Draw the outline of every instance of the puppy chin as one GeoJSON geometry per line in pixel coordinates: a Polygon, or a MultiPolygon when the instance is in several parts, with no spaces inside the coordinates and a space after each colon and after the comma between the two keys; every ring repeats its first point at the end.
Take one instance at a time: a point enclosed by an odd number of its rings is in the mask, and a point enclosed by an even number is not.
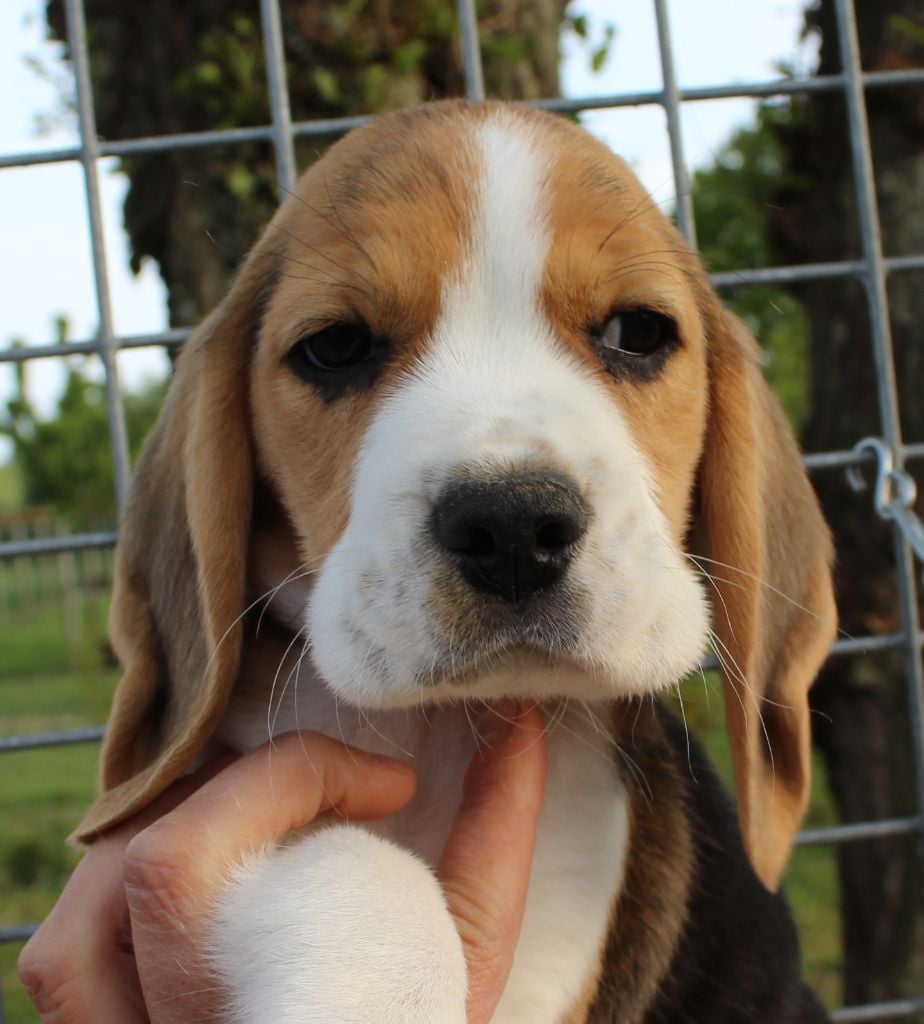
{"type": "Polygon", "coordinates": [[[705,641],[690,634],[685,650],[663,646],[659,651],[628,651],[612,665],[600,659],[596,651],[565,655],[529,648],[515,647],[473,658],[464,665],[446,655],[434,654],[425,666],[402,657],[400,650],[392,651],[373,643],[361,630],[332,614],[333,606],[313,598],[309,612],[309,623],[314,639],[311,652],[316,668],[330,690],[343,701],[365,709],[393,709],[450,703],[465,700],[495,701],[506,698],[543,701],[565,698],[587,701],[615,700],[655,694],[673,685],[695,670],[702,656],[705,641]]]}
{"type": "Polygon", "coordinates": [[[606,700],[652,695],[669,687],[695,671],[703,655],[708,628],[708,604],[701,584],[683,565],[671,579],[670,602],[649,587],[616,607],[600,600],[562,605],[557,628],[516,629],[508,624],[491,639],[487,621],[483,630],[461,630],[453,618],[439,623],[423,612],[420,595],[427,592],[425,572],[411,601],[402,602],[387,584],[394,574],[370,572],[347,539],[341,537],[316,579],[307,607],[307,623],[312,640],[311,657],[322,679],[338,698],[365,709],[402,708],[472,699],[489,701],[504,698],[606,700]],[[374,578],[378,584],[365,589],[355,581],[374,578]]]}

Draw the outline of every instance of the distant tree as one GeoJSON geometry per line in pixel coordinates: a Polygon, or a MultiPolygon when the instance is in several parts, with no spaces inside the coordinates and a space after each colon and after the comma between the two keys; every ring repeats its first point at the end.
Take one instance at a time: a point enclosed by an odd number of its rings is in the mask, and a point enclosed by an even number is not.
{"type": "MultiPolygon", "coordinates": [[[[857,258],[861,253],[844,104],[839,95],[817,94],[761,107],[755,126],[737,132],[708,169],[696,173],[693,184],[698,236],[712,270],[857,258]]],[[[810,451],[848,449],[865,435],[881,433],[866,299],[858,283],[833,279],[780,288],[749,288],[729,291],[730,304],[750,323],[770,355],[767,372],[810,451]]],[[[831,660],[813,691],[815,735],[842,820],[873,820],[917,813],[913,753],[909,729],[905,667],[901,654],[887,652],[831,660]]],[[[841,845],[838,850],[842,897],[845,1002],[852,1004],[918,992],[924,979],[924,902],[919,839],[908,837],[841,845]]],[[[899,625],[890,527],[876,519],[869,499],[852,494],[841,471],[816,474],[814,481],[838,543],[837,588],[842,627],[851,635],[898,632],[899,625]]],[[[924,251],[924,219],[916,216],[924,174],[924,101],[920,88],[870,91],[867,98],[884,243],[890,256],[924,251]]],[[[903,428],[907,440],[924,440],[924,350],[919,342],[924,296],[914,275],[896,274],[888,284],[903,428]]],[[[864,69],[919,67],[924,63],[924,11],[919,0],[889,0],[884,4],[858,3],[858,24],[864,69]]],[[[832,3],[826,0],[806,14],[807,31],[821,35],[819,74],[841,72],[832,3]]]]}
{"type": "MultiPolygon", "coordinates": [[[[41,418],[28,395],[26,363],[18,363],[16,367],[16,392],[6,403],[5,415],[0,416],[0,433],[12,442],[16,467],[20,480],[25,504],[51,507],[75,528],[85,528],[115,519],[113,463],[109,442],[107,413],[103,385],[72,364],[67,365],[64,387],[52,417],[41,418]]],[[[138,392],[127,392],[124,396],[126,419],[131,444],[135,450],[153,423],[163,393],[163,384],[156,384],[138,392]]],[[[66,340],[66,324],[62,319],[58,325],[59,341],[66,340]]]]}
{"type": "MultiPolygon", "coordinates": [[[[918,814],[904,659],[897,651],[830,660],[813,692],[816,737],[826,763],[831,788],[845,822],[918,814]]],[[[854,1003],[920,993],[924,980],[924,894],[920,835],[845,844],[839,847],[845,951],[845,1000],[854,1003]]],[[[797,263],[859,258],[861,249],[845,107],[841,94],[816,92],[791,101],[791,117],[777,127],[783,169],[776,189],[767,197],[772,246],[778,263],[797,263]]],[[[861,286],[854,281],[832,280],[805,283],[792,291],[805,310],[811,338],[809,413],[802,433],[808,450],[848,449],[865,435],[881,435],[867,304],[861,286]]],[[[900,630],[890,527],[876,518],[869,496],[852,494],[841,471],[816,474],[814,481],[837,542],[837,593],[842,627],[849,635],[886,634],[900,630]]],[[[866,96],[884,246],[889,256],[924,252],[924,217],[920,212],[924,183],[924,90],[919,86],[869,89],[866,96]]],[[[920,273],[895,273],[888,282],[896,368],[905,440],[924,441],[924,346],[921,342],[924,301],[920,273]]],[[[866,71],[924,66],[924,8],[920,0],[862,0],[856,5],[862,64],[866,71]]],[[[820,38],[818,73],[830,75],[842,72],[833,2],[821,0],[806,14],[806,30],[820,38]]],[[[908,463],[922,490],[921,461],[908,463]]]]}
{"type": "MultiPolygon", "coordinates": [[[[861,252],[844,103],[839,94],[816,93],[761,108],[756,126],[737,132],[711,168],[694,175],[694,198],[700,244],[713,270],[858,258],[861,252]]],[[[751,324],[770,354],[768,373],[811,452],[849,448],[864,436],[881,433],[866,298],[856,281],[814,281],[784,289],[748,288],[730,292],[731,303],[751,324]]],[[[813,691],[816,738],[842,820],[860,821],[914,814],[917,810],[904,662],[901,654],[883,652],[831,660],[813,691]]],[[[897,998],[924,983],[924,902],[919,839],[910,836],[842,845],[838,850],[842,895],[845,1002],[897,998]]],[[[838,542],[837,589],[842,628],[851,636],[899,631],[891,530],[874,515],[869,499],[853,494],[839,471],[815,474],[814,482],[838,542]]],[[[924,101],[920,87],[870,90],[867,99],[884,242],[889,255],[924,251],[924,218],[917,216],[924,173],[924,101]]],[[[924,440],[924,350],[919,341],[924,295],[914,275],[896,274],[888,285],[903,428],[907,440],[924,440]]],[[[920,66],[924,63],[924,11],[919,0],[857,4],[863,67],[868,70],[920,66]]],[[[832,2],[825,0],[806,14],[806,30],[821,36],[818,74],[841,72],[832,2]]]]}

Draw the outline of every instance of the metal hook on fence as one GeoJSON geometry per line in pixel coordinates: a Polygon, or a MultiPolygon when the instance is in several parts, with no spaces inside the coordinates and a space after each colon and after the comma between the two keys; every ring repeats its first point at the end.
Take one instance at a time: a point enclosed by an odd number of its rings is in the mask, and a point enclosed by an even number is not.
{"type": "MultiPolygon", "coordinates": [[[[892,451],[881,438],[870,437],[860,441],[853,450],[856,455],[871,453],[876,459],[876,481],[874,491],[874,503],[877,514],[882,518],[896,523],[912,547],[918,559],[924,562],[924,524],[914,511],[917,489],[914,479],[906,472],[895,467],[892,451]]],[[[850,466],[847,471],[848,482],[855,492],[865,491],[867,485],[858,466],[850,466]]]]}

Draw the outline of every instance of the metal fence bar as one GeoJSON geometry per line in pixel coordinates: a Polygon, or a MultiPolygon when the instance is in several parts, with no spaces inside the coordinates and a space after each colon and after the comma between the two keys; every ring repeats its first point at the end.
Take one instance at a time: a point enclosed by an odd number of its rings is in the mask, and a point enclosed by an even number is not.
{"type": "MultiPolygon", "coordinates": [[[[13,348],[0,352],[0,363],[19,363],[31,360],[63,356],[86,355],[94,355],[98,353],[98,346],[96,342],[84,340],[65,343],[13,348]]],[[[192,333],[193,328],[174,328],[163,331],[115,338],[117,349],[130,349],[150,347],[176,347],[182,345],[192,333]]]]}
{"type": "MultiPolygon", "coordinates": [[[[862,272],[858,263],[815,265],[827,269],[818,272],[814,267],[798,268],[771,268],[759,271],[730,272],[712,275],[713,282],[721,287],[741,287],[767,284],[785,280],[790,282],[828,277],[854,276],[862,272]],[[840,267],[849,268],[841,273],[840,267]]],[[[64,356],[93,355],[98,353],[98,345],[95,341],[82,340],[61,344],[45,344],[12,348],[0,352],[0,363],[20,363],[32,360],[64,356]]],[[[181,345],[191,334],[193,328],[175,328],[169,330],[119,338],[115,340],[120,349],[163,346],[167,347],[181,345]]],[[[924,267],[924,257],[920,257],[921,262],[924,267]]]]}
{"type": "MultiPolygon", "coordinates": [[[[868,453],[859,453],[854,450],[844,450],[831,452],[811,453],[804,456],[802,460],[809,471],[831,468],[844,468],[864,464],[873,465],[875,459],[868,453]]],[[[909,460],[924,457],[924,443],[914,443],[901,445],[905,459],[909,460]]]]}
{"type": "Polygon", "coordinates": [[[859,637],[839,638],[832,646],[830,656],[866,654],[899,648],[905,644],[906,638],[904,634],[895,634],[875,635],[859,637]]]}
{"type": "MultiPolygon", "coordinates": [[[[863,260],[849,260],[824,263],[749,269],[738,271],[719,272],[710,275],[711,282],[718,287],[795,283],[801,281],[806,281],[863,275],[867,270],[863,260]]],[[[924,254],[914,254],[900,257],[882,258],[883,268],[889,273],[924,269],[924,254]]]]}
{"type": "Polygon", "coordinates": [[[908,817],[870,822],[866,822],[804,830],[797,835],[796,846],[812,846],[826,844],[839,844],[856,841],[892,837],[919,831],[924,823],[919,816],[908,817]]]}
{"type": "MultiPolygon", "coordinates": [[[[0,542],[0,561],[17,557],[53,554],[92,548],[106,548],[116,546],[117,532],[104,532],[0,542]]],[[[898,646],[906,640],[906,633],[891,635],[878,635],[837,641],[832,649],[832,654],[864,652],[885,647],[898,646]]],[[[806,456],[803,460],[808,470],[823,469],[859,465],[865,460],[852,451],[845,451],[806,456]]],[[[924,445],[902,446],[907,458],[918,458],[924,456],[924,445]]]]}
{"type": "Polygon", "coordinates": [[[66,15],[68,42],[74,70],[79,127],[81,140],[80,161],[83,166],[97,304],[100,325],[99,354],[105,370],[105,393],[118,507],[123,507],[127,495],[130,470],[128,439],[118,375],[115,334],[109,291],[109,281],[103,232],[102,211],[98,171],[99,141],[97,136],[84,13],[83,0],[66,0],[66,15]]]}
{"type": "Polygon", "coordinates": [[[480,47],[479,30],[475,0],[458,0],[457,9],[462,49],[466,96],[471,99],[485,99],[485,89],[480,47]]]}
{"type": "Polygon", "coordinates": [[[690,245],[695,248],[696,244],[695,224],[689,178],[684,151],[680,109],[681,99],[675,72],[667,0],[654,0],[663,88],[661,99],[666,115],[675,192],[676,211],[678,226],[690,245]]]}
{"type": "Polygon", "coordinates": [[[279,182],[282,193],[292,193],[297,179],[290,104],[278,0],[260,0],[262,28],[265,54],[267,78],[271,102],[273,138],[279,182]]]}
{"type": "MultiPolygon", "coordinates": [[[[882,431],[899,470],[903,468],[902,436],[883,255],[867,113],[860,72],[861,58],[853,0],[834,0],[846,95],[850,142],[864,259],[867,269],[865,280],[871,320],[877,391],[882,431]]],[[[897,522],[893,522],[893,537],[903,633],[906,637],[905,652],[910,717],[915,758],[915,778],[918,814],[924,815],[924,661],[916,638],[920,629],[915,564],[911,546],[897,522]]],[[[922,830],[921,844],[924,855],[924,834],[922,830]]]]}
{"type": "MultiPolygon", "coordinates": [[[[681,103],[688,103],[740,98],[761,99],[791,95],[839,91],[843,86],[843,77],[839,75],[804,78],[784,78],[763,82],[679,88],[678,95],[681,103]]],[[[644,90],[638,92],[613,94],[588,97],[542,99],[528,102],[559,113],[577,113],[583,110],[611,109],[662,104],[663,92],[659,90],[644,90]]],[[[890,87],[924,84],[924,69],[901,69],[903,70],[869,72],[862,76],[865,88],[890,87]]]]}
{"type": "Polygon", "coordinates": [[[28,539],[0,543],[0,560],[19,557],[61,553],[94,548],[106,548],[115,546],[117,539],[116,532],[98,532],[100,533],[81,534],[59,537],[28,539]]]}
{"type": "Polygon", "coordinates": [[[913,1016],[924,1012],[924,999],[907,999],[895,1001],[875,1003],[852,1007],[847,1007],[830,1012],[829,1018],[832,1024],[859,1024],[863,1022],[880,1021],[913,1016]]]}
{"type": "MultiPolygon", "coordinates": [[[[99,156],[118,156],[248,142],[273,141],[272,125],[172,134],[140,138],[99,142],[99,156]]],[[[678,89],[680,103],[741,98],[757,99],[805,93],[833,92],[843,88],[843,75],[832,75],[807,78],[786,78],[763,82],[678,89]]],[[[573,98],[544,98],[525,102],[554,112],[565,113],[663,104],[663,89],[573,98]]],[[[79,160],[82,151],[78,145],[0,155],[0,169],[79,160]]],[[[371,121],[371,115],[292,123],[293,136],[342,134],[371,121]]],[[[861,76],[864,88],[892,87],[924,84],[924,69],[900,69],[902,70],[867,72],[861,76]]]]}
{"type": "MultiPolygon", "coordinates": [[[[102,737],[104,725],[70,730],[13,735],[0,737],[0,753],[19,750],[96,741],[102,737]]],[[[837,641],[832,650],[832,656],[868,653],[899,648],[907,642],[903,634],[874,635],[837,641]]],[[[870,827],[881,828],[879,824],[861,823],[816,830],[818,834],[827,837],[825,841],[847,841],[854,837],[855,830],[858,838],[868,837],[880,832],[866,834],[863,830],[870,827]],[[827,838],[843,829],[844,840],[827,838]]],[[[718,659],[710,658],[703,662],[701,668],[708,671],[716,670],[719,666],[718,659]]],[[[908,827],[919,828],[924,824],[920,818],[895,819],[896,822],[914,823],[908,827]]],[[[917,637],[917,645],[924,646],[924,630],[917,637]]]]}
{"type": "Polygon", "coordinates": [[[103,737],[105,726],[94,726],[69,730],[35,733],[23,735],[0,737],[0,753],[12,752],[57,746],[66,746],[86,743],[97,742],[103,737]]]}
{"type": "MultiPolygon", "coordinates": [[[[716,287],[729,288],[782,284],[843,277],[861,277],[867,272],[862,260],[792,266],[760,268],[713,273],[709,278],[716,287]]],[[[80,340],[61,344],[47,344],[10,348],[0,352],[0,364],[5,362],[16,363],[37,359],[76,355],[93,355],[99,352],[99,343],[93,340],[80,340]]],[[[174,328],[162,331],[113,339],[117,349],[181,345],[189,336],[194,328],[174,328]]],[[[885,269],[891,272],[903,272],[924,269],[924,254],[882,259],[885,269]]]]}

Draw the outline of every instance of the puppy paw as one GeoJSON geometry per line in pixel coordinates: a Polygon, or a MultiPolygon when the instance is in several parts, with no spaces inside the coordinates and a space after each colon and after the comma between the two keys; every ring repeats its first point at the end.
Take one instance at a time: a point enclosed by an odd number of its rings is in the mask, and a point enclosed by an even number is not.
{"type": "Polygon", "coordinates": [[[414,855],[356,826],[335,825],[298,839],[286,847],[253,858],[237,871],[218,908],[214,932],[214,964],[222,986],[229,994],[229,1020],[241,1024],[465,1024],[466,968],[460,939],[434,874],[414,855]]]}

